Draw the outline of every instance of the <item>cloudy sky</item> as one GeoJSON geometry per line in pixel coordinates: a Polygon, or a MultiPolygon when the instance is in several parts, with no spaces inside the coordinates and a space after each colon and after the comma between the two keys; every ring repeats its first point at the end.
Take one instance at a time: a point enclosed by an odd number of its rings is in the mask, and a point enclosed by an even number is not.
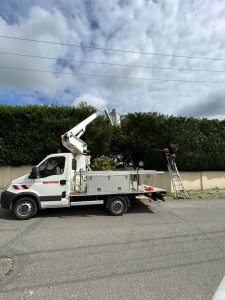
{"type": "Polygon", "coordinates": [[[1,0],[0,21],[0,103],[14,105],[59,103],[65,105],[78,105],[82,100],[98,108],[106,105],[110,111],[114,106],[122,114],[130,112],[145,112],[156,111],[164,114],[225,119],[225,1],[213,0],[90,0],[1,0]]]}

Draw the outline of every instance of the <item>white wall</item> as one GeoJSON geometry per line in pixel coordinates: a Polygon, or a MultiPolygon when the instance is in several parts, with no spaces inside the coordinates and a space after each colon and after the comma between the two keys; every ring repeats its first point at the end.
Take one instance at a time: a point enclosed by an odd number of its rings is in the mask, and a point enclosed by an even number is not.
{"type": "MultiPolygon", "coordinates": [[[[225,189],[225,171],[206,171],[202,172],[180,172],[180,175],[184,185],[187,190],[202,190],[219,188],[220,189],[225,189]]],[[[143,184],[150,185],[163,188],[167,190],[167,192],[173,192],[172,183],[168,171],[163,174],[154,175],[141,175],[140,182],[143,184]]]]}
{"type": "MultiPolygon", "coordinates": [[[[206,171],[202,172],[180,172],[181,177],[185,187],[188,190],[215,189],[216,188],[225,189],[225,171],[206,171]]],[[[31,172],[32,166],[25,166],[15,167],[7,166],[3,167],[3,165],[0,169],[0,190],[7,184],[12,181],[12,180],[31,172]]],[[[168,172],[164,172],[163,174],[153,175],[140,175],[140,183],[152,186],[160,187],[166,189],[168,193],[173,191],[172,186],[171,180],[168,172]]]]}

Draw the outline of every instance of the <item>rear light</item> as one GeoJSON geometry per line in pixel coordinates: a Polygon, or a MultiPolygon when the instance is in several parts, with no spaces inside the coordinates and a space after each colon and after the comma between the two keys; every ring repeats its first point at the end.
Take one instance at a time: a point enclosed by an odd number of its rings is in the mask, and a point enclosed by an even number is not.
{"type": "Polygon", "coordinates": [[[148,199],[149,197],[149,202],[152,202],[152,194],[150,193],[148,194],[147,195],[148,199]]]}

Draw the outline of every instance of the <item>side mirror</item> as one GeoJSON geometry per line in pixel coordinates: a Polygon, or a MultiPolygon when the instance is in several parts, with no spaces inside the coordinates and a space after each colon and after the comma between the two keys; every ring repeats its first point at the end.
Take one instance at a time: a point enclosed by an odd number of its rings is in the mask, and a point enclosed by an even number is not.
{"type": "Polygon", "coordinates": [[[31,172],[28,178],[30,179],[34,179],[39,178],[39,176],[38,167],[34,166],[36,167],[33,167],[31,172]]]}

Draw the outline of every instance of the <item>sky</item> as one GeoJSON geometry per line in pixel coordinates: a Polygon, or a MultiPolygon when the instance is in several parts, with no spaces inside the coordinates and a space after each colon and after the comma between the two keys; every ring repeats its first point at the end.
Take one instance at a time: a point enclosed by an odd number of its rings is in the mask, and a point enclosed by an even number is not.
{"type": "Polygon", "coordinates": [[[215,119],[225,120],[225,1],[215,0],[100,0],[1,0],[0,21],[0,103],[9,105],[46,104],[78,105],[83,101],[97,108],[107,106],[108,111],[115,107],[120,114],[139,112],[156,112],[168,115],[215,119]]]}

